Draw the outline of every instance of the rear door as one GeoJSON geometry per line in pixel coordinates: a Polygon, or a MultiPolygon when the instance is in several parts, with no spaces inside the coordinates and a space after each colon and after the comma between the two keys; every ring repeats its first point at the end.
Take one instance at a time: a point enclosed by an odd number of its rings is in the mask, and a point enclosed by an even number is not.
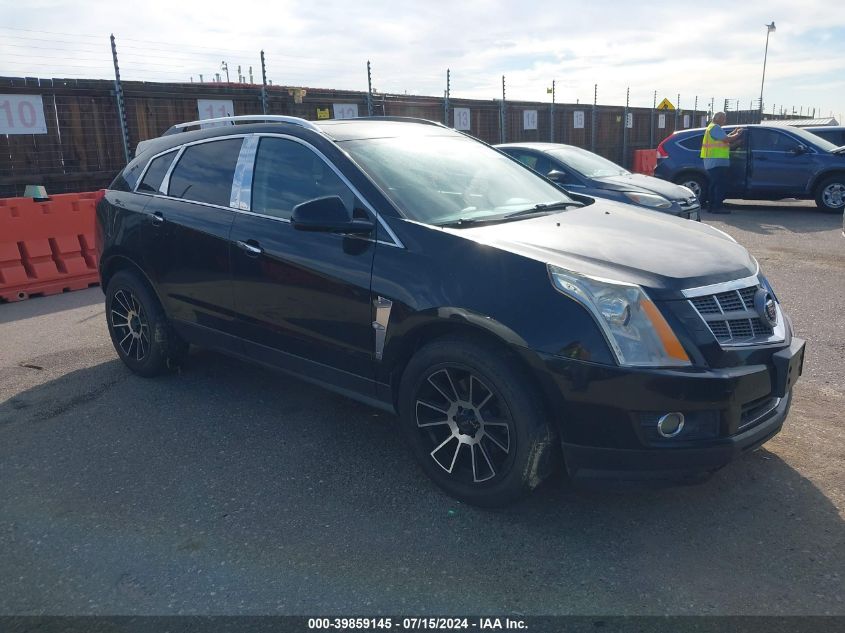
{"type": "MultiPolygon", "coordinates": [[[[230,206],[234,173],[243,139],[239,137],[228,137],[190,144],[181,149],[174,164],[164,176],[155,195],[145,209],[149,221],[145,231],[145,258],[168,314],[180,329],[189,329],[187,336],[191,341],[221,347],[221,340],[214,331],[231,333],[234,321],[228,239],[235,213],[230,206]]],[[[156,181],[148,183],[151,189],[156,189],[156,181]]],[[[158,166],[151,164],[149,171],[158,166]]]]}
{"type": "Polygon", "coordinates": [[[289,220],[294,206],[321,196],[338,195],[355,215],[372,216],[349,184],[316,150],[304,141],[291,136],[261,136],[258,142],[252,180],[249,210],[237,213],[231,237],[235,311],[238,317],[238,333],[244,339],[249,356],[329,383],[358,391],[372,390],[375,333],[372,325],[374,311],[370,291],[372,265],[376,242],[366,237],[295,230],[289,220]]]}
{"type": "Polygon", "coordinates": [[[755,127],[747,129],[750,136],[750,155],[748,193],[761,196],[782,197],[802,194],[807,188],[814,169],[813,150],[809,149],[803,153],[795,151],[801,144],[798,140],[781,130],[755,127]]]}

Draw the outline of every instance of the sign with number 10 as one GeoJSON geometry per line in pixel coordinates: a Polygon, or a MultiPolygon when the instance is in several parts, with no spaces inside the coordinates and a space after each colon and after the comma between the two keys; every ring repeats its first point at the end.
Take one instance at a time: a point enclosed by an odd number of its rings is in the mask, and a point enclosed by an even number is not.
{"type": "Polygon", "coordinates": [[[12,135],[25,134],[47,134],[47,128],[45,119],[42,99],[41,95],[0,95],[0,134],[12,135]]]}

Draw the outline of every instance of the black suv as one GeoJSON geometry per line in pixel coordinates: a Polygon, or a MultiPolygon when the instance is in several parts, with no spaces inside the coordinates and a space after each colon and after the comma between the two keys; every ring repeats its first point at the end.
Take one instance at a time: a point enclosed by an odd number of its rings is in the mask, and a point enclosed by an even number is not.
{"type": "MultiPolygon", "coordinates": [[[[813,199],[821,210],[842,213],[845,208],[845,147],[838,147],[814,134],[799,128],[763,125],[748,125],[739,144],[731,149],[728,189],[728,197],[753,200],[777,200],[786,198],[813,199]]],[[[691,188],[701,199],[707,190],[708,177],[700,155],[704,129],[676,131],[659,144],[655,176],[691,188]]],[[[731,132],[736,126],[724,126],[725,131],[731,132]]]]}
{"type": "Polygon", "coordinates": [[[567,194],[514,159],[440,124],[391,118],[314,122],[285,117],[232,117],[228,126],[188,131],[202,122],[180,125],[144,145],[97,205],[97,234],[109,332],[120,357],[134,372],[151,377],[180,360],[194,343],[281,369],[398,415],[400,425],[417,459],[430,477],[452,495],[483,506],[509,502],[535,487],[562,462],[570,474],[598,471],[657,472],[671,476],[712,471],[777,434],[786,417],[804,350],[755,260],[729,236],[711,227],[618,203],[567,194]]]}

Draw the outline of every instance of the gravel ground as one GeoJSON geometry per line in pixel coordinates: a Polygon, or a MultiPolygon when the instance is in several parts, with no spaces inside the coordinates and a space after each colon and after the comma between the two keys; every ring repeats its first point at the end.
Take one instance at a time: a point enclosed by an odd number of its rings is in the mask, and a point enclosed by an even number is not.
{"type": "Polygon", "coordinates": [[[845,403],[845,248],[840,219],[807,205],[737,204],[732,215],[704,217],[749,247],[772,282],[799,335],[809,340],[804,373],[785,430],[769,443],[696,486],[660,488],[626,485],[596,487],[549,481],[525,502],[498,512],[464,506],[443,495],[413,463],[387,415],[284,376],[209,352],[195,352],[182,372],[150,381],[134,376],[118,361],[107,336],[99,288],[0,306],[0,614],[427,614],[511,613],[522,614],[845,614],[845,496],[843,411],[845,403]]]}

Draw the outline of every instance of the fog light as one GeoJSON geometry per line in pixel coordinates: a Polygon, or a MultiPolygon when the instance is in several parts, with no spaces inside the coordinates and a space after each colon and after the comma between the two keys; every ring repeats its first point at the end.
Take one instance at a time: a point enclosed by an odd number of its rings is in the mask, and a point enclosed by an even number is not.
{"type": "Polygon", "coordinates": [[[675,412],[662,415],[657,422],[657,430],[660,436],[666,438],[671,438],[676,436],[683,430],[684,424],[684,415],[679,412],[675,412]]]}

